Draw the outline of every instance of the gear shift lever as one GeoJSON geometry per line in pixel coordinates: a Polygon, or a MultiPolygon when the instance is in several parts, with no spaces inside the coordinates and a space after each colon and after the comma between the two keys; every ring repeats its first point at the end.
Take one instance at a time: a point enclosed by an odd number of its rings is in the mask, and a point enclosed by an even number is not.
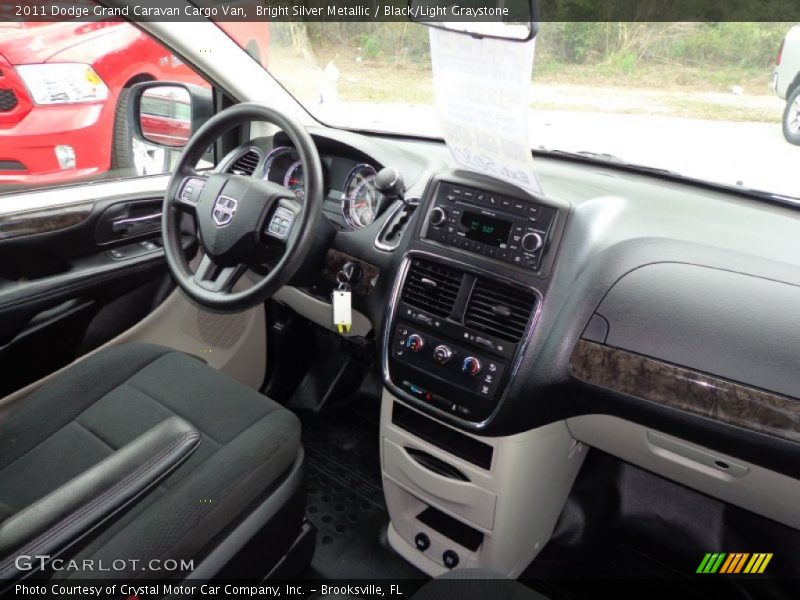
{"type": "Polygon", "coordinates": [[[386,197],[392,200],[398,199],[407,204],[404,195],[404,182],[402,176],[395,167],[385,167],[378,172],[375,178],[374,183],[377,190],[386,197]]]}

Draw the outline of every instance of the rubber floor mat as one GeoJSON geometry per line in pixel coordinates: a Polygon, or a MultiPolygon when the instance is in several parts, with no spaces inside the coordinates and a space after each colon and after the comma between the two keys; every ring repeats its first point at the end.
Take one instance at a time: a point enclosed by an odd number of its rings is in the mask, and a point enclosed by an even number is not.
{"type": "Polygon", "coordinates": [[[417,578],[426,577],[396,554],[387,544],[386,530],[389,520],[382,492],[377,415],[372,419],[363,412],[347,407],[320,414],[300,414],[303,425],[302,441],[306,452],[308,489],[307,518],[318,529],[317,546],[309,577],[332,579],[371,578],[384,577],[417,578]]]}

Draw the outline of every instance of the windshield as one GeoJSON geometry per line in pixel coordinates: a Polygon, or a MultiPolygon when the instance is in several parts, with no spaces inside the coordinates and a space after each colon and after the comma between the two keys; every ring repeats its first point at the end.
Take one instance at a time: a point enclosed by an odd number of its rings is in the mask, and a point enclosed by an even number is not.
{"type": "MultiPolygon", "coordinates": [[[[686,177],[800,198],[800,179],[796,176],[800,149],[788,138],[784,112],[790,111],[775,58],[792,23],[542,23],[536,41],[534,65],[531,78],[528,123],[531,149],[585,154],[589,157],[668,170],[686,177]]],[[[268,70],[319,122],[338,127],[441,138],[434,96],[428,28],[415,23],[282,23],[271,23],[268,70]]],[[[782,77],[795,78],[798,67],[795,71],[782,77]]]]}

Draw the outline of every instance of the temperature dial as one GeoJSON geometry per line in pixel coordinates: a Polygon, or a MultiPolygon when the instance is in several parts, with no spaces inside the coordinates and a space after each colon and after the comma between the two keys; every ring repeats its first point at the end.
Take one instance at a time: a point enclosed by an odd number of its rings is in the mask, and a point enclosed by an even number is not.
{"type": "Polygon", "coordinates": [[[424,338],[418,334],[412,334],[407,338],[406,344],[409,349],[414,352],[418,352],[425,346],[424,338]]]}
{"type": "Polygon", "coordinates": [[[447,362],[451,359],[453,355],[453,351],[449,347],[445,345],[438,345],[434,350],[433,355],[435,360],[440,363],[443,364],[447,362]]]}
{"type": "Polygon", "coordinates": [[[474,376],[478,374],[481,370],[482,366],[478,358],[470,356],[465,358],[463,362],[462,367],[463,372],[470,376],[474,376]]]}

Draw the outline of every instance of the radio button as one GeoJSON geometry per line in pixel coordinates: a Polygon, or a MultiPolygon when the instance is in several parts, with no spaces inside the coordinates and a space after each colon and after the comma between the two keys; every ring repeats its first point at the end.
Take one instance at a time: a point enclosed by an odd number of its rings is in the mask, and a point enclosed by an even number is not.
{"type": "Polygon", "coordinates": [[[529,232],[524,235],[521,240],[521,245],[524,250],[528,252],[535,252],[541,248],[544,244],[543,237],[539,233],[533,232],[529,232]]]}
{"type": "Polygon", "coordinates": [[[431,212],[430,217],[430,223],[435,227],[439,227],[447,222],[448,218],[448,215],[446,211],[440,207],[436,206],[431,212]]]}

